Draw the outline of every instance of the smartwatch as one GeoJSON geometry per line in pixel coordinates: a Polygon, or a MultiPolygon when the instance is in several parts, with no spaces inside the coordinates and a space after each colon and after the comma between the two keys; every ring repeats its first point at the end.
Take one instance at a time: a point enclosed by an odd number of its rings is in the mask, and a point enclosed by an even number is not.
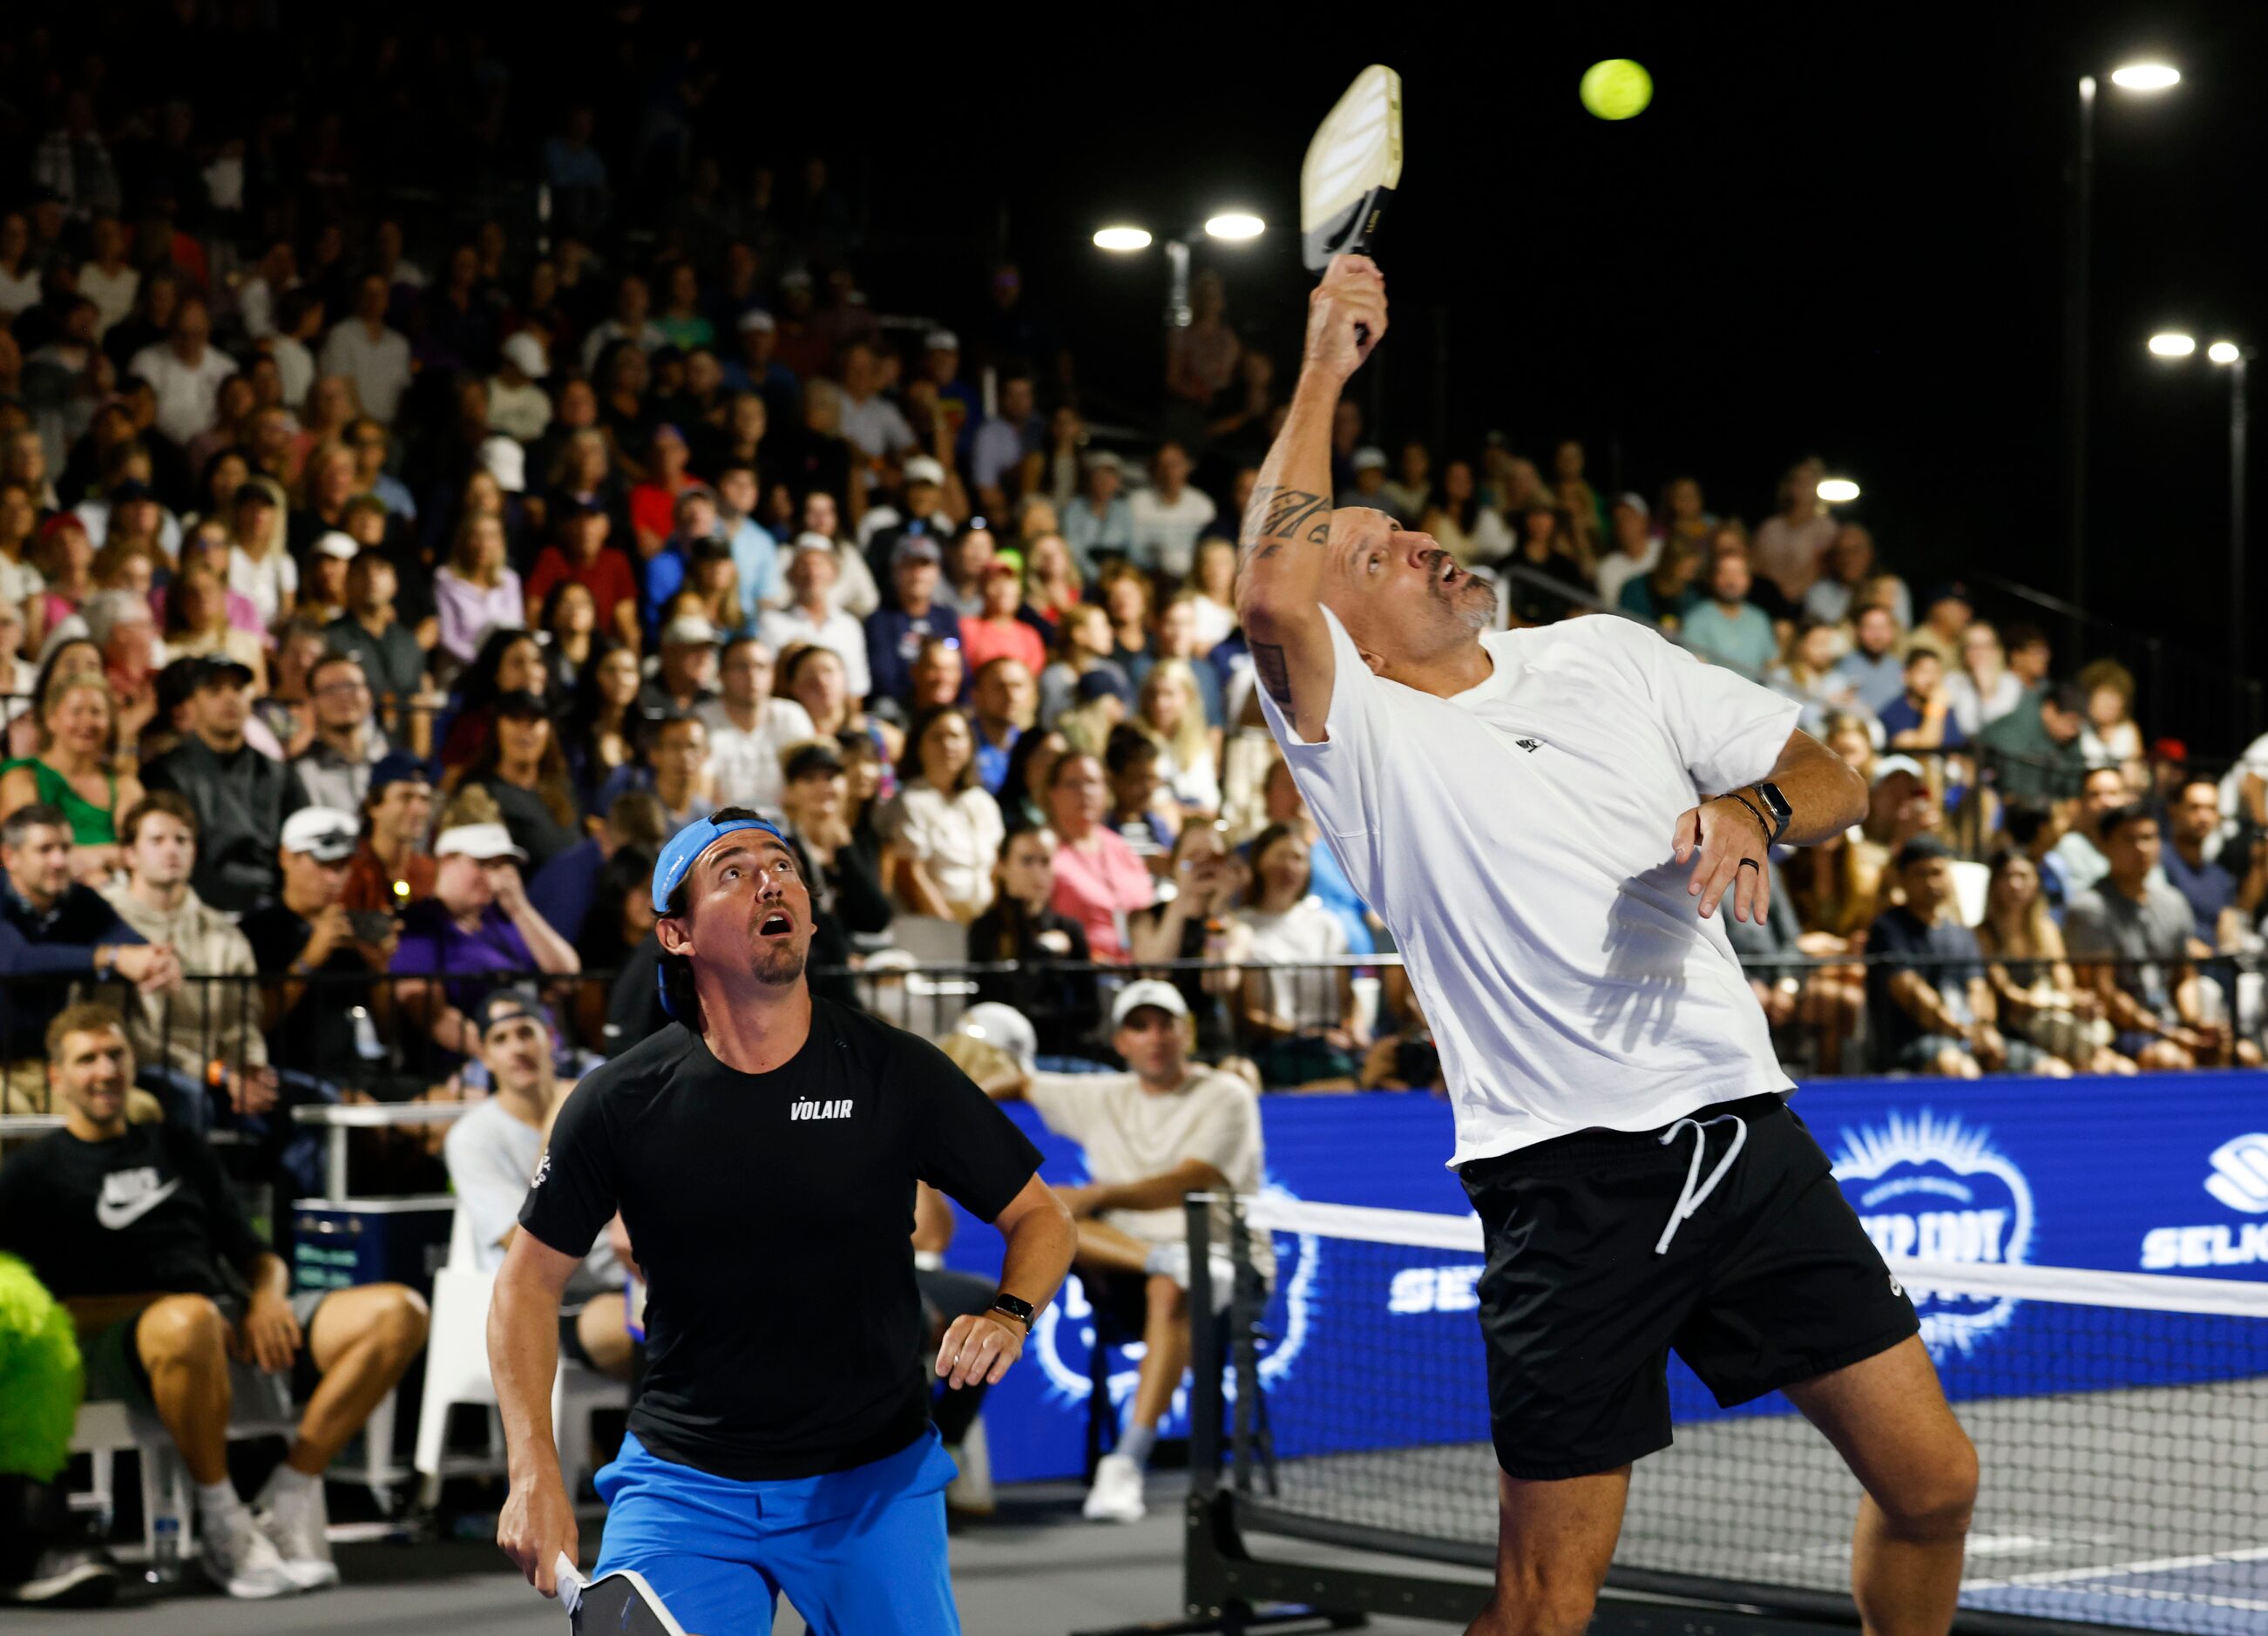
{"type": "Polygon", "coordinates": [[[1773,823],[1771,842],[1777,845],[1790,827],[1793,815],[1791,805],[1776,785],[1768,781],[1756,783],[1753,787],[1769,811],[1773,823]]]}
{"type": "Polygon", "coordinates": [[[987,1310],[1004,1314],[1017,1320],[1024,1326],[1027,1338],[1035,1326],[1037,1312],[1032,1304],[1010,1294],[1001,1292],[996,1294],[987,1310]]]}

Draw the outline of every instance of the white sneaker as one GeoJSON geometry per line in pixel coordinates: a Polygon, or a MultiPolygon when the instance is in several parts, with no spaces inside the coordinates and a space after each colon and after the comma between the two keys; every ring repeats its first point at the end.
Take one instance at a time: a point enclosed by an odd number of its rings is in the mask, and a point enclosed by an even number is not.
{"type": "Polygon", "coordinates": [[[230,1596],[240,1599],[263,1599],[294,1594],[301,1586],[288,1572],[276,1547],[261,1530],[249,1510],[239,1508],[227,1519],[200,1517],[203,1539],[199,1562],[203,1572],[230,1596]]]}
{"type": "Polygon", "coordinates": [[[1147,1515],[1144,1496],[1144,1473],[1140,1466],[1126,1455],[1114,1453],[1104,1456],[1098,1464],[1094,1478],[1082,1510],[1086,1520],[1130,1523],[1141,1521],[1147,1515]]]}
{"type": "Polygon", "coordinates": [[[327,1505],[322,1484],[286,1484],[272,1477],[256,1514],[257,1525],[281,1558],[284,1571],[298,1588],[311,1590],[337,1584],[340,1575],[328,1545],[327,1505]]]}

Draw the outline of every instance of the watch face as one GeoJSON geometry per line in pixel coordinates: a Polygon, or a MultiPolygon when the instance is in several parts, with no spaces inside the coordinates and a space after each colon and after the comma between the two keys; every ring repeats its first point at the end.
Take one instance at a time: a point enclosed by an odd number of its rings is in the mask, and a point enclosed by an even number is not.
{"type": "Polygon", "coordinates": [[[1784,822],[1792,815],[1792,807],[1774,784],[1767,782],[1757,785],[1758,791],[1777,818],[1784,822]]]}

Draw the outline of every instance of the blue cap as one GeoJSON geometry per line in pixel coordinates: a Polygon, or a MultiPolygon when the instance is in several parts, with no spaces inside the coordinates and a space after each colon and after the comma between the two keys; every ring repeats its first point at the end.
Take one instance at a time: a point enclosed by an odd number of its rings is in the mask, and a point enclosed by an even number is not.
{"type": "Polygon", "coordinates": [[[657,915],[667,915],[669,898],[699,856],[718,838],[739,830],[759,829],[786,845],[785,836],[774,824],[756,817],[704,818],[688,824],[664,845],[652,877],[651,906],[657,915]]]}
{"type": "MultiPolygon", "coordinates": [[[[758,829],[786,844],[785,837],[773,823],[752,816],[723,818],[704,818],[687,825],[666,843],[652,873],[651,903],[657,916],[668,913],[668,899],[698,858],[720,837],[738,830],[758,829]]],[[[663,1011],[674,1018],[676,1014],[669,998],[668,967],[665,962],[657,971],[657,985],[663,1011]]]]}

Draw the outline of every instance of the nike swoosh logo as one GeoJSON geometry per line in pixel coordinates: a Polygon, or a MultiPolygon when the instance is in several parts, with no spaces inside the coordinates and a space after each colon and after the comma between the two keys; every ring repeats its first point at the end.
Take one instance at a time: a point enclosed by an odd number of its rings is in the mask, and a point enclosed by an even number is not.
{"type": "Polygon", "coordinates": [[[122,1204],[107,1199],[99,1200],[97,1207],[98,1221],[107,1229],[117,1230],[125,1228],[150,1212],[176,1192],[181,1183],[178,1177],[160,1187],[122,1204]]]}

